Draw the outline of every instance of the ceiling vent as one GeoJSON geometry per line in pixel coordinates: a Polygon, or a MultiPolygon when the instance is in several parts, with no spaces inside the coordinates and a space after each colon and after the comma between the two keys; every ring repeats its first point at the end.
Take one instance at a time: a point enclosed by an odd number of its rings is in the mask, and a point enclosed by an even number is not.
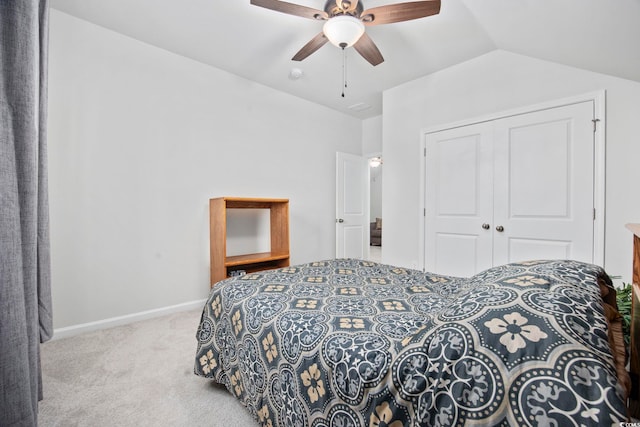
{"type": "Polygon", "coordinates": [[[357,103],[347,107],[349,110],[356,111],[363,111],[368,109],[371,108],[371,105],[361,102],[362,103],[357,103]]]}

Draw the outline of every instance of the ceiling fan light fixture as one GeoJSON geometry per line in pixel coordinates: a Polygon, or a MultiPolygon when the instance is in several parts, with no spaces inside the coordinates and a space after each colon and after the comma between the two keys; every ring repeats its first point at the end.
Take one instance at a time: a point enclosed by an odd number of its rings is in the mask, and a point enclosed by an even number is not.
{"type": "Polygon", "coordinates": [[[331,18],[324,24],[323,31],[325,35],[333,45],[342,48],[350,47],[357,42],[364,33],[365,27],[363,23],[358,19],[349,15],[339,15],[331,18]]]}
{"type": "Polygon", "coordinates": [[[382,158],[380,157],[374,157],[369,160],[369,163],[372,168],[376,168],[380,166],[382,163],[382,158]]]}

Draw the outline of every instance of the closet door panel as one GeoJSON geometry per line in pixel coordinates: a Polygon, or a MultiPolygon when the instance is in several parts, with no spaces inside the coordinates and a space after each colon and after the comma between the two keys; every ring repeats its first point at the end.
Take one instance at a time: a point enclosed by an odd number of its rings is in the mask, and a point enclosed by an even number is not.
{"type": "Polygon", "coordinates": [[[509,174],[508,202],[509,218],[568,218],[570,214],[568,200],[571,169],[569,158],[571,148],[566,136],[569,131],[569,123],[564,121],[529,127],[518,128],[509,130],[507,151],[509,174]]]}
{"type": "Polygon", "coordinates": [[[593,262],[593,221],[594,139],[592,127],[593,102],[585,102],[516,116],[495,121],[494,142],[494,215],[496,226],[503,229],[494,233],[494,265],[536,259],[570,258],[589,262],[593,262]]]}
{"type": "Polygon", "coordinates": [[[470,276],[491,266],[492,262],[491,228],[483,228],[483,224],[491,224],[493,207],[492,192],[492,169],[491,124],[478,124],[426,135],[426,153],[425,198],[427,202],[425,212],[425,269],[435,273],[459,276],[470,276]]]}
{"type": "Polygon", "coordinates": [[[508,253],[515,259],[522,261],[526,260],[549,259],[567,259],[571,258],[572,248],[572,242],[568,241],[553,240],[547,239],[525,239],[513,237],[508,239],[509,248],[508,253]]]}
{"type": "Polygon", "coordinates": [[[484,265],[478,265],[486,255],[491,255],[491,248],[483,247],[484,242],[481,236],[477,233],[470,232],[464,233],[456,233],[438,232],[435,236],[434,246],[436,250],[434,253],[434,269],[427,270],[440,274],[462,277],[469,277],[486,268],[484,265]]]}

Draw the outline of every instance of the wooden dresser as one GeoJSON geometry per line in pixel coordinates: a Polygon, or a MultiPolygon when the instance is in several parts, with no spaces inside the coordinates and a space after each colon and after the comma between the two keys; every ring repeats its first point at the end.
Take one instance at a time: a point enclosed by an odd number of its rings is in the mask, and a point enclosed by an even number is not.
{"type": "Polygon", "coordinates": [[[632,285],[632,312],[630,336],[630,374],[632,384],[632,388],[628,403],[629,415],[634,418],[640,418],[640,224],[627,224],[626,226],[633,234],[633,262],[632,285]]]}

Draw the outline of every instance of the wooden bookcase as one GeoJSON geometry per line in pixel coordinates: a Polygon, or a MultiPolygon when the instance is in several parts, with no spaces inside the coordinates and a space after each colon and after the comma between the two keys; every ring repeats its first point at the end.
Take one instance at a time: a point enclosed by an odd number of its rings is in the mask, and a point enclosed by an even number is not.
{"type": "Polygon", "coordinates": [[[219,281],[229,277],[231,272],[235,270],[244,270],[246,273],[289,266],[289,203],[288,199],[222,197],[210,199],[210,273],[211,287],[219,281]],[[270,252],[247,254],[232,256],[227,256],[227,209],[270,209],[270,252]]]}

